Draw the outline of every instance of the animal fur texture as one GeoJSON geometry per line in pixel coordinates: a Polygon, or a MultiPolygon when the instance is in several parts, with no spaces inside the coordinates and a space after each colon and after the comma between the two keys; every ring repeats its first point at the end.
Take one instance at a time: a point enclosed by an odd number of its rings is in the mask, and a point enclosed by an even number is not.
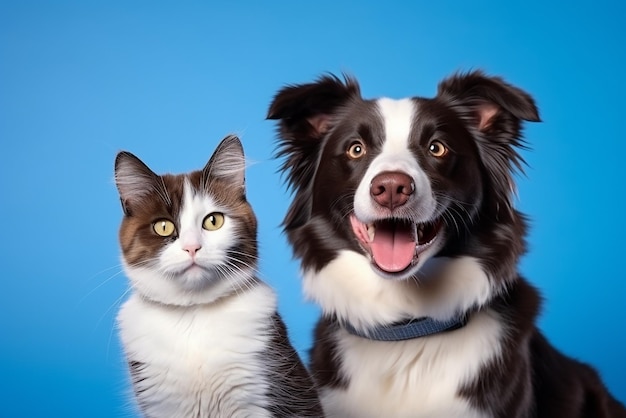
{"type": "Polygon", "coordinates": [[[522,123],[540,121],[537,107],[529,94],[497,77],[477,71],[454,75],[440,82],[435,98],[365,99],[355,78],[325,75],[313,82],[283,87],[275,96],[267,117],[278,121],[279,156],[283,161],[282,169],[294,193],[283,227],[301,264],[304,292],[323,309],[311,354],[311,370],[320,387],[320,396],[328,417],[553,417],[625,417],[624,407],[608,393],[597,373],[590,367],[556,351],[534,325],[540,309],[540,293],[518,273],[518,262],[525,251],[526,219],[514,206],[514,172],[521,169],[522,123]],[[458,329],[401,341],[378,341],[350,333],[349,326],[366,335],[373,329],[424,317],[440,320],[463,317],[466,325],[458,329]]]}
{"type": "Polygon", "coordinates": [[[115,177],[124,213],[120,231],[123,264],[132,288],[132,294],[118,313],[119,332],[127,360],[137,405],[144,416],[152,418],[257,417],[318,417],[323,415],[313,382],[288,339],[286,328],[277,311],[276,295],[273,290],[257,278],[257,220],[245,196],[243,149],[238,138],[231,136],[223,140],[204,169],[181,175],[157,175],[135,156],[123,151],[116,158],[115,177]]]}

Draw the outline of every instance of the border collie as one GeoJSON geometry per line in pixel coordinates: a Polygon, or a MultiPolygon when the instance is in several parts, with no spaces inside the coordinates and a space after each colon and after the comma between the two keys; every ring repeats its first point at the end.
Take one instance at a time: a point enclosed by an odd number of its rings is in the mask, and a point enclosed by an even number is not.
{"type": "Polygon", "coordinates": [[[267,118],[278,120],[279,147],[277,153],[294,196],[283,225],[296,256],[301,260],[304,293],[322,307],[323,315],[316,328],[311,364],[326,414],[332,417],[626,417],[626,409],[609,394],[595,370],[558,352],[534,325],[540,308],[540,295],[518,272],[518,262],[525,250],[526,219],[514,206],[514,171],[523,169],[523,161],[517,150],[524,146],[521,123],[539,121],[538,111],[530,95],[498,78],[476,71],[452,76],[440,83],[435,98],[363,99],[356,79],[326,75],[311,83],[287,86],[278,92],[270,106],[267,118]]]}

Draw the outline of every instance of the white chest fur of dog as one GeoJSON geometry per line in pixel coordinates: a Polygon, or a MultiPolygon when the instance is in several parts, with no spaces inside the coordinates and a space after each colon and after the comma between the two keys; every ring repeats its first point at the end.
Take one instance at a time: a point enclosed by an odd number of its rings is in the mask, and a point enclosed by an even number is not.
{"type": "MultiPolygon", "coordinates": [[[[324,388],[320,394],[327,415],[331,417],[487,417],[486,413],[473,408],[466,398],[459,397],[459,390],[474,379],[484,364],[498,358],[500,351],[500,342],[505,332],[502,322],[493,311],[486,310],[473,316],[466,326],[453,332],[399,342],[374,341],[352,335],[342,328],[334,332],[341,369],[339,373],[348,383],[347,388],[324,388]]],[[[304,274],[305,294],[321,305],[332,304],[339,320],[361,318],[354,326],[371,326],[377,323],[386,323],[409,315],[445,318],[449,313],[445,308],[451,305],[465,307],[488,297],[490,286],[488,278],[475,259],[467,258],[440,261],[429,268],[438,273],[438,282],[444,284],[427,295],[414,291],[406,281],[382,281],[373,271],[364,257],[356,253],[346,251],[318,273],[309,272],[304,274]],[[464,292],[458,292],[458,282],[465,283],[464,292]],[[444,305],[444,300],[456,302],[444,305]]]]}
{"type": "Polygon", "coordinates": [[[259,354],[267,349],[269,335],[267,331],[268,321],[275,309],[275,298],[272,291],[263,284],[234,297],[213,304],[194,307],[172,307],[148,301],[137,295],[132,296],[124,305],[119,314],[120,334],[126,350],[133,361],[147,364],[135,390],[142,393],[141,399],[146,412],[155,417],[196,416],[263,417],[271,415],[264,409],[268,384],[259,384],[259,377],[267,366],[259,354]],[[186,411],[182,416],[179,411],[186,411]]]}
{"type": "Polygon", "coordinates": [[[350,377],[348,389],[322,391],[321,398],[329,417],[450,417],[487,417],[485,413],[474,409],[467,400],[458,397],[459,387],[478,371],[480,364],[497,354],[497,339],[502,330],[497,321],[484,313],[470,323],[463,332],[447,336],[443,335],[392,343],[366,340],[343,332],[337,334],[340,352],[350,351],[350,355],[342,358],[341,373],[350,377]],[[472,333],[479,329],[485,338],[478,341],[472,333]]]}

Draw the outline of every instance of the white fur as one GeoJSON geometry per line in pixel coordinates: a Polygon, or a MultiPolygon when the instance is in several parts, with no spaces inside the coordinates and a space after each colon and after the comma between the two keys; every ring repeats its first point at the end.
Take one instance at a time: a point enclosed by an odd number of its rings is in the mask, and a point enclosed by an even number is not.
{"type": "Polygon", "coordinates": [[[356,191],[354,201],[354,210],[357,217],[362,223],[369,223],[388,214],[381,212],[371,205],[370,186],[374,177],[381,172],[390,171],[398,171],[406,174],[413,179],[415,186],[415,201],[420,202],[419,214],[412,212],[411,216],[417,221],[425,221],[431,218],[435,209],[434,201],[428,178],[418,164],[409,148],[409,137],[416,107],[410,99],[397,100],[387,99],[379,99],[377,103],[385,128],[385,140],[381,151],[370,164],[356,191]]]}
{"type": "Polygon", "coordinates": [[[156,418],[217,417],[264,417],[270,414],[266,411],[268,383],[264,377],[273,366],[260,356],[268,349],[273,316],[276,310],[276,297],[272,290],[264,284],[250,284],[254,277],[254,266],[233,271],[228,277],[217,276],[214,269],[228,263],[226,251],[236,241],[235,220],[229,216],[228,209],[220,206],[205,192],[195,192],[187,181],[184,188],[183,201],[179,222],[179,237],[165,246],[154,262],[141,265],[123,265],[134,291],[118,313],[119,332],[128,361],[145,363],[145,370],[134,387],[138,401],[147,416],[156,418]],[[211,212],[224,212],[225,220],[222,228],[211,232],[202,228],[203,219],[211,212]],[[187,248],[196,248],[194,257],[187,248]]]}
{"type": "Polygon", "coordinates": [[[398,100],[386,99],[379,99],[377,103],[385,128],[385,140],[381,151],[370,164],[355,194],[354,206],[357,217],[365,224],[382,217],[371,205],[370,186],[374,177],[381,172],[390,171],[400,171],[410,176],[415,184],[415,200],[420,202],[419,213],[411,213],[412,217],[418,220],[425,221],[431,218],[435,210],[435,203],[428,178],[415,159],[409,147],[410,132],[416,109],[414,103],[409,99],[398,100]]]}
{"type": "MultiPolygon", "coordinates": [[[[366,224],[371,223],[378,219],[388,217],[388,209],[380,207],[372,202],[370,190],[373,179],[382,172],[402,172],[411,178],[415,187],[412,198],[403,206],[396,209],[395,215],[405,217],[416,223],[424,223],[435,219],[437,207],[435,198],[427,175],[418,163],[409,147],[412,124],[417,110],[413,101],[409,99],[395,100],[384,98],[377,100],[377,107],[385,127],[385,139],[380,153],[372,160],[355,193],[354,202],[354,213],[358,220],[366,224]]],[[[424,261],[439,251],[444,241],[445,233],[443,229],[433,244],[420,257],[419,261],[403,276],[408,277],[416,273],[423,265],[424,261]]]]}
{"type": "Polygon", "coordinates": [[[350,335],[345,331],[339,331],[336,335],[341,364],[340,375],[346,377],[349,383],[347,389],[324,389],[321,393],[322,402],[328,417],[363,418],[371,417],[418,418],[474,418],[491,416],[486,412],[477,410],[470,405],[466,399],[458,396],[459,387],[472,381],[484,364],[500,356],[501,348],[500,342],[504,332],[501,321],[493,312],[487,311],[476,315],[465,327],[454,332],[400,342],[381,342],[368,340],[350,335]]]}
{"type": "Polygon", "coordinates": [[[201,303],[209,303],[229,293],[243,289],[255,275],[252,267],[238,271],[227,280],[215,280],[207,269],[226,262],[226,250],[233,245],[235,239],[235,227],[233,219],[228,216],[228,209],[220,206],[207,194],[194,192],[187,182],[184,189],[183,203],[180,219],[179,238],[166,246],[159,255],[155,265],[128,266],[124,261],[125,271],[134,289],[145,297],[165,304],[190,305],[201,303]],[[202,222],[205,216],[213,212],[221,212],[225,214],[224,226],[216,231],[208,231],[202,228],[202,222]],[[189,244],[201,247],[196,254],[195,262],[185,249],[189,244]]]}
{"type": "MultiPolygon", "coordinates": [[[[500,319],[490,310],[473,316],[465,327],[456,331],[402,342],[379,342],[353,336],[340,329],[336,334],[341,374],[349,384],[347,389],[325,389],[320,393],[326,413],[331,417],[482,417],[481,412],[473,409],[466,400],[458,396],[458,390],[477,376],[481,366],[499,357],[505,330],[500,319]]],[[[446,319],[473,306],[481,306],[489,299],[493,291],[489,279],[477,260],[469,257],[454,259],[441,258],[431,259],[424,268],[428,271],[431,288],[427,293],[415,281],[384,280],[373,271],[366,257],[351,251],[343,251],[318,273],[312,270],[304,272],[304,289],[306,296],[318,303],[326,314],[336,314],[340,321],[349,321],[352,325],[363,329],[412,317],[429,316],[440,319],[446,319]]]]}
{"type": "Polygon", "coordinates": [[[381,278],[372,268],[369,261],[365,256],[352,251],[344,250],[320,271],[308,270],[303,271],[303,283],[305,296],[319,304],[325,314],[336,315],[341,321],[348,321],[355,327],[365,329],[377,325],[390,323],[409,318],[415,318],[427,316],[442,320],[448,319],[459,313],[464,312],[473,306],[481,306],[493,296],[493,287],[489,279],[477,260],[469,257],[451,259],[445,258],[431,258],[422,270],[428,271],[427,282],[421,285],[412,280],[392,280],[381,278]],[[422,289],[428,285],[428,292],[422,289]]]}
{"type": "Polygon", "coordinates": [[[269,366],[259,354],[266,350],[269,337],[267,327],[276,308],[276,301],[273,292],[266,285],[259,285],[244,293],[214,303],[189,307],[169,306],[148,301],[136,293],[124,304],[118,316],[120,334],[127,357],[133,361],[149,363],[147,371],[148,378],[140,382],[137,388],[141,393],[139,398],[149,416],[166,418],[205,417],[264,417],[269,415],[265,409],[268,384],[262,377],[269,366]]]}

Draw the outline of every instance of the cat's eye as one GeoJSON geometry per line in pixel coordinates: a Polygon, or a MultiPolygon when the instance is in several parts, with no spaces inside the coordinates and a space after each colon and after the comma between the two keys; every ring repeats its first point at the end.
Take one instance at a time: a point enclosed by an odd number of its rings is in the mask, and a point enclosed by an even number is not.
{"type": "Polygon", "coordinates": [[[362,158],[366,153],[365,145],[361,142],[360,141],[356,141],[352,143],[351,143],[347,150],[346,149],[346,154],[349,158],[354,160],[362,158]]]}
{"type": "Polygon", "coordinates": [[[224,222],[224,214],[217,212],[213,212],[206,216],[203,221],[203,228],[210,231],[218,230],[223,226],[224,222]]]}
{"type": "Polygon", "coordinates": [[[441,142],[436,140],[432,142],[431,142],[429,146],[429,151],[432,156],[439,158],[443,157],[448,154],[448,148],[441,142]]]}
{"type": "Polygon", "coordinates": [[[159,235],[163,237],[168,237],[174,234],[176,230],[175,225],[170,221],[165,219],[161,219],[153,223],[153,230],[159,235]]]}

